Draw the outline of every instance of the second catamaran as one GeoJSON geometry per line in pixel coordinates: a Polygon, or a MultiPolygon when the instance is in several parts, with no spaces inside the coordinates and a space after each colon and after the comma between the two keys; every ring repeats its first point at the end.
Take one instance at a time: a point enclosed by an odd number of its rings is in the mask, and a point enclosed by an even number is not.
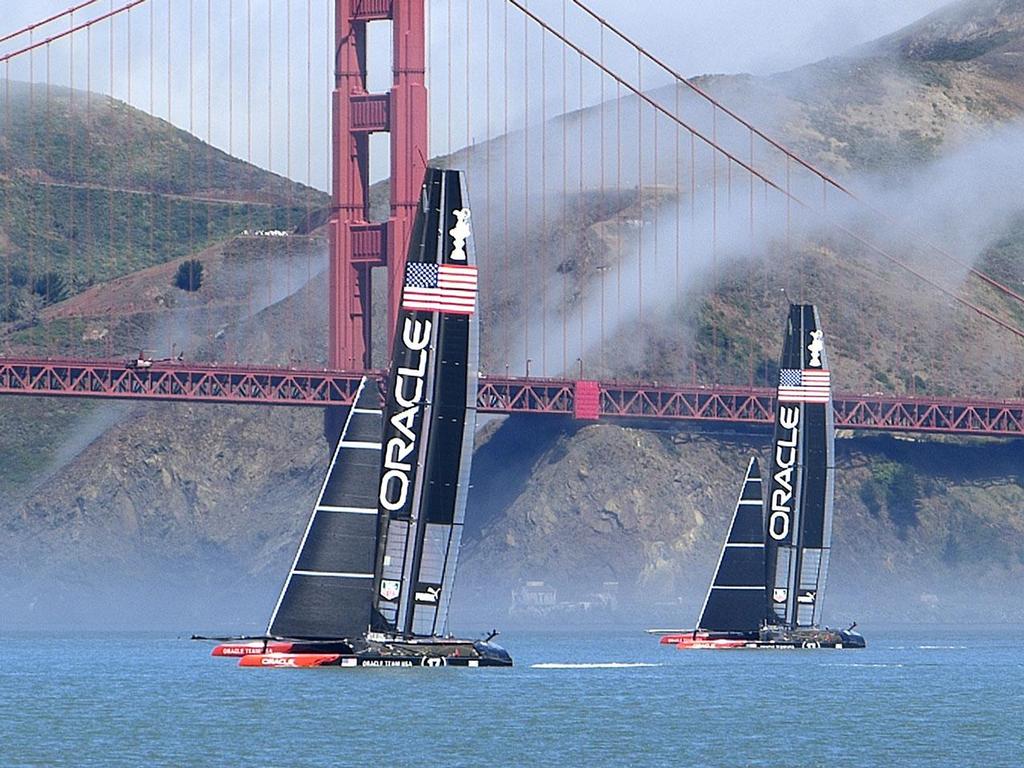
{"type": "Polygon", "coordinates": [[[264,637],[234,638],[215,647],[214,656],[239,656],[242,666],[512,666],[510,655],[489,640],[457,639],[447,633],[447,621],[467,499],[476,417],[475,405],[478,371],[477,274],[461,172],[428,168],[410,243],[384,408],[375,382],[364,378],[348,414],[329,469],[264,637]]]}
{"type": "Polygon", "coordinates": [[[661,642],[683,648],[796,647],[863,648],[865,639],[852,629],[836,630],[820,626],[822,603],[830,556],[834,484],[834,432],[830,374],[817,308],[812,305],[791,305],[780,366],[771,468],[766,495],[756,458],[750,461],[726,541],[695,630],[661,632],[661,642]]]}

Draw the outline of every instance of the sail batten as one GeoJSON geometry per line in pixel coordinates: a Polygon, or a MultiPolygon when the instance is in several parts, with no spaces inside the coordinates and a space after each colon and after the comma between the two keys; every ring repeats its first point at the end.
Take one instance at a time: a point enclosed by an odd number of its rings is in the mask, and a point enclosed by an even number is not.
{"type": "Polygon", "coordinates": [[[765,573],[760,468],[755,457],[749,463],[718,564],[697,623],[697,629],[704,631],[737,632],[755,632],[762,622],[764,614],[765,573]]]}
{"type": "Polygon", "coordinates": [[[377,523],[376,495],[380,461],[380,440],[382,412],[379,408],[380,394],[375,382],[364,377],[359,386],[353,406],[349,411],[327,472],[292,565],[268,625],[267,635],[275,637],[310,638],[334,638],[355,636],[366,631],[370,623],[375,565],[374,557],[377,523]]]}

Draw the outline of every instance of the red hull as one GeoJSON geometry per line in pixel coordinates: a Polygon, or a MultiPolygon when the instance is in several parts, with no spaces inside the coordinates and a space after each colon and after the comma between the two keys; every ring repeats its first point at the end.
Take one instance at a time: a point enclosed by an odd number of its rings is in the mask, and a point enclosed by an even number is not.
{"type": "Polygon", "coordinates": [[[662,636],[660,642],[667,645],[672,645],[681,650],[696,649],[741,649],[745,648],[758,649],[819,649],[865,648],[864,637],[850,629],[844,631],[813,628],[805,629],[799,628],[794,630],[780,631],[762,636],[741,636],[721,634],[716,635],[706,632],[669,633],[662,636]]]}
{"type": "Polygon", "coordinates": [[[211,652],[211,656],[230,657],[242,657],[250,655],[258,655],[268,653],[287,653],[293,648],[293,642],[280,642],[250,641],[248,642],[234,642],[219,644],[211,652]]]}
{"type": "Polygon", "coordinates": [[[341,654],[299,653],[294,654],[288,653],[268,653],[266,654],[250,654],[242,656],[239,660],[239,667],[305,668],[334,664],[338,662],[341,654]]]}
{"type": "Polygon", "coordinates": [[[714,639],[705,639],[686,637],[676,643],[676,648],[681,650],[690,649],[731,649],[747,647],[750,641],[745,640],[720,638],[714,639]]]}
{"type": "Polygon", "coordinates": [[[690,632],[688,633],[676,633],[663,635],[660,640],[660,644],[673,645],[680,650],[691,649],[730,649],[747,647],[751,641],[746,639],[731,637],[712,637],[706,632],[690,632]]]}

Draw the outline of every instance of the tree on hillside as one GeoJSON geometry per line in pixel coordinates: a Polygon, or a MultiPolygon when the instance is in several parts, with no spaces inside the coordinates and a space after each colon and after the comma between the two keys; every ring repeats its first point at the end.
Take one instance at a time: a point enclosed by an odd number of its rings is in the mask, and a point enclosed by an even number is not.
{"type": "Polygon", "coordinates": [[[196,259],[189,259],[180,264],[175,277],[174,284],[180,289],[191,292],[197,291],[201,287],[203,272],[203,266],[200,260],[196,259]]]}
{"type": "Polygon", "coordinates": [[[38,276],[33,283],[33,292],[43,298],[44,304],[51,304],[64,300],[69,294],[68,288],[64,278],[56,272],[51,271],[38,276]]]}

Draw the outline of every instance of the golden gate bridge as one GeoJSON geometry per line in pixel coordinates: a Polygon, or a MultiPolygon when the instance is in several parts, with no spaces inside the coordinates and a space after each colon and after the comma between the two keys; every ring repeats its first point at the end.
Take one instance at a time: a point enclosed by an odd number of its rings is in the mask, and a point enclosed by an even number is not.
{"type": "MultiPolygon", "coordinates": [[[[474,206],[474,235],[483,266],[485,370],[481,372],[478,405],[483,412],[550,414],[582,419],[674,420],[768,425],[773,414],[772,368],[751,351],[745,380],[722,361],[725,330],[715,313],[705,328],[712,352],[688,383],[626,381],[614,358],[628,322],[641,348],[666,294],[675,302],[691,296],[689,257],[704,252],[702,269],[716,275],[728,268],[730,251],[773,252],[773,241],[802,278],[811,266],[795,241],[802,227],[812,226],[1019,344],[1024,333],[1003,308],[1024,305],[1024,297],[1001,281],[915,233],[913,250],[963,276],[967,291],[876,236],[878,230],[907,228],[671,68],[579,0],[536,5],[518,0],[446,0],[428,14],[423,0],[228,0],[138,0],[116,3],[91,0],[0,37],[5,131],[30,123],[28,158],[6,157],[3,221],[31,214],[34,234],[52,226],[70,235],[9,243],[3,255],[5,313],[0,320],[0,394],[285,405],[322,407],[349,404],[361,373],[373,370],[390,334],[421,177],[430,157],[467,166],[474,206]],[[241,236],[249,253],[216,266],[235,286],[219,298],[231,317],[195,302],[174,311],[165,293],[135,295],[119,304],[89,285],[103,272],[119,280],[219,248],[241,236]],[[263,354],[260,364],[237,363],[230,329],[262,321],[293,337],[318,321],[319,306],[303,292],[327,285],[326,360],[297,359],[293,349],[263,354]],[[173,150],[154,126],[129,115],[119,147],[105,146],[104,121],[135,108],[204,141],[163,178],[154,178],[153,159],[173,150]],[[185,346],[175,331],[160,328],[192,311],[188,336],[205,360],[149,360],[136,348],[185,346]],[[569,222],[597,229],[615,259],[584,272],[569,222]],[[305,255],[322,223],[327,233],[326,279],[305,255]],[[173,219],[188,241],[168,244],[160,221],[173,219]],[[585,209],[587,195],[615,202],[602,218],[585,209]],[[387,83],[374,66],[381,45],[392,50],[387,83]],[[30,214],[10,200],[27,189],[35,196],[30,214]],[[63,131],[77,120],[97,133],[69,138],[63,131]],[[557,270],[544,270],[533,249],[559,258],[557,270]],[[226,179],[232,157],[245,161],[241,180],[226,179]],[[387,165],[387,194],[370,180],[387,165]],[[849,209],[873,222],[866,228],[850,224],[849,209]],[[329,204],[312,187],[330,181],[329,204]],[[284,301],[268,284],[285,282],[284,301]],[[272,318],[260,313],[275,304],[284,307],[272,318]],[[100,155],[106,167],[84,167],[100,155]],[[140,332],[145,314],[158,319],[140,332]]],[[[1024,400],[1015,398],[877,392],[836,396],[836,425],[844,428],[1005,436],[1024,435],[1024,400]]]]}

